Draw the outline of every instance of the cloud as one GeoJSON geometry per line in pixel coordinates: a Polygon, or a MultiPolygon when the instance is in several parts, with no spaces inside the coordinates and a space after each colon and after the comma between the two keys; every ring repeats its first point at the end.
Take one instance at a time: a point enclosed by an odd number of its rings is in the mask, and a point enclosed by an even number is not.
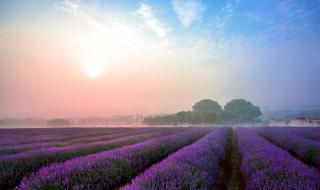
{"type": "MultiPolygon", "coordinates": [[[[252,43],[258,44],[265,47],[267,45],[274,47],[277,45],[281,45],[288,42],[297,42],[306,40],[315,42],[315,40],[319,42],[319,36],[317,31],[312,29],[315,25],[314,26],[313,18],[317,18],[319,14],[316,4],[308,3],[304,3],[290,0],[288,1],[284,1],[280,3],[272,4],[276,11],[272,15],[259,12],[252,14],[258,15],[264,22],[265,27],[257,32],[257,33],[251,36],[252,43]]],[[[248,18],[254,21],[256,21],[251,17],[248,18]]]]}
{"type": "Polygon", "coordinates": [[[191,26],[194,22],[203,20],[202,19],[202,14],[205,10],[205,8],[202,4],[201,0],[173,0],[172,3],[174,9],[177,14],[179,19],[183,26],[187,27],[191,26]]]}
{"type": "Polygon", "coordinates": [[[222,10],[225,14],[221,21],[217,24],[217,28],[223,29],[224,27],[228,22],[230,18],[234,16],[236,9],[236,7],[239,2],[239,1],[235,0],[237,1],[234,1],[234,3],[226,4],[228,5],[224,6],[222,10]]]}
{"type": "Polygon", "coordinates": [[[170,28],[163,23],[160,22],[154,15],[152,7],[146,4],[142,3],[141,4],[139,8],[136,12],[144,21],[147,26],[153,31],[161,38],[165,38],[170,30],[170,28]]]}
{"type": "Polygon", "coordinates": [[[76,17],[84,21],[93,27],[97,29],[104,30],[105,28],[102,24],[88,14],[88,11],[77,2],[79,1],[71,0],[64,0],[59,7],[63,10],[71,15],[76,17]]]}

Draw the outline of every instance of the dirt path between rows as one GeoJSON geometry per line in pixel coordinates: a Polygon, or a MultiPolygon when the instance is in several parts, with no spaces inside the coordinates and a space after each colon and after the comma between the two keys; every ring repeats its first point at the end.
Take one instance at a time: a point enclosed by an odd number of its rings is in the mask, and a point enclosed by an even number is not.
{"type": "Polygon", "coordinates": [[[236,135],[234,130],[233,130],[231,138],[226,150],[226,152],[225,159],[221,162],[220,167],[219,173],[216,184],[216,189],[219,190],[242,190],[244,189],[244,185],[242,175],[240,169],[241,163],[241,159],[237,144],[236,135]]]}

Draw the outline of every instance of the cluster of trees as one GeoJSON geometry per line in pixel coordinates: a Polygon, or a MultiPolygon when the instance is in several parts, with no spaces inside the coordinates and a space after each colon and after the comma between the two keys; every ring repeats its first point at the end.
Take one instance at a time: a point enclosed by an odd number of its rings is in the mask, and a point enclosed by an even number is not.
{"type": "Polygon", "coordinates": [[[71,125],[71,121],[67,119],[52,119],[48,121],[47,124],[49,126],[67,126],[71,125]]]}
{"type": "Polygon", "coordinates": [[[207,124],[220,124],[224,123],[226,124],[230,123],[251,122],[255,122],[262,113],[259,107],[244,99],[234,99],[229,102],[222,108],[218,102],[209,99],[205,99],[198,102],[192,106],[192,111],[183,111],[172,114],[160,116],[151,116],[144,119],[145,124],[153,125],[174,124],[188,123],[193,124],[200,124],[198,123],[207,124]]]}

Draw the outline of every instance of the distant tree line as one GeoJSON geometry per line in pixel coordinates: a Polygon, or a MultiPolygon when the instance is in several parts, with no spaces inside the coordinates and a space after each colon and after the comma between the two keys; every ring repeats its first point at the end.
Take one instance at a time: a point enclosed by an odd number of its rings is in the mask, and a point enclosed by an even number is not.
{"type": "Polygon", "coordinates": [[[208,99],[204,99],[192,105],[192,111],[183,111],[172,114],[165,115],[159,116],[150,116],[145,118],[144,121],[145,124],[153,125],[176,124],[188,123],[191,124],[222,124],[246,122],[255,122],[262,113],[259,107],[244,99],[236,99],[232,100],[225,105],[222,109],[218,102],[208,99]]]}
{"type": "Polygon", "coordinates": [[[59,119],[54,119],[48,120],[47,125],[50,126],[67,126],[71,125],[71,121],[69,119],[57,118],[59,119]]]}

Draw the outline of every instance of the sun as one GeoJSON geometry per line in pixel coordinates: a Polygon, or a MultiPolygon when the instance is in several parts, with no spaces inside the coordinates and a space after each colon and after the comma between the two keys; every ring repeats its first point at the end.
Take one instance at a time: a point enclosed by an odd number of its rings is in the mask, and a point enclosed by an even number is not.
{"type": "Polygon", "coordinates": [[[101,74],[101,66],[96,64],[89,64],[91,65],[87,65],[85,69],[85,71],[88,77],[89,76],[91,78],[96,78],[100,76],[101,74]]]}
{"type": "Polygon", "coordinates": [[[88,77],[92,78],[96,78],[100,77],[102,73],[102,68],[103,70],[101,62],[93,59],[94,60],[88,61],[89,62],[85,63],[84,68],[85,73],[88,77]]]}

